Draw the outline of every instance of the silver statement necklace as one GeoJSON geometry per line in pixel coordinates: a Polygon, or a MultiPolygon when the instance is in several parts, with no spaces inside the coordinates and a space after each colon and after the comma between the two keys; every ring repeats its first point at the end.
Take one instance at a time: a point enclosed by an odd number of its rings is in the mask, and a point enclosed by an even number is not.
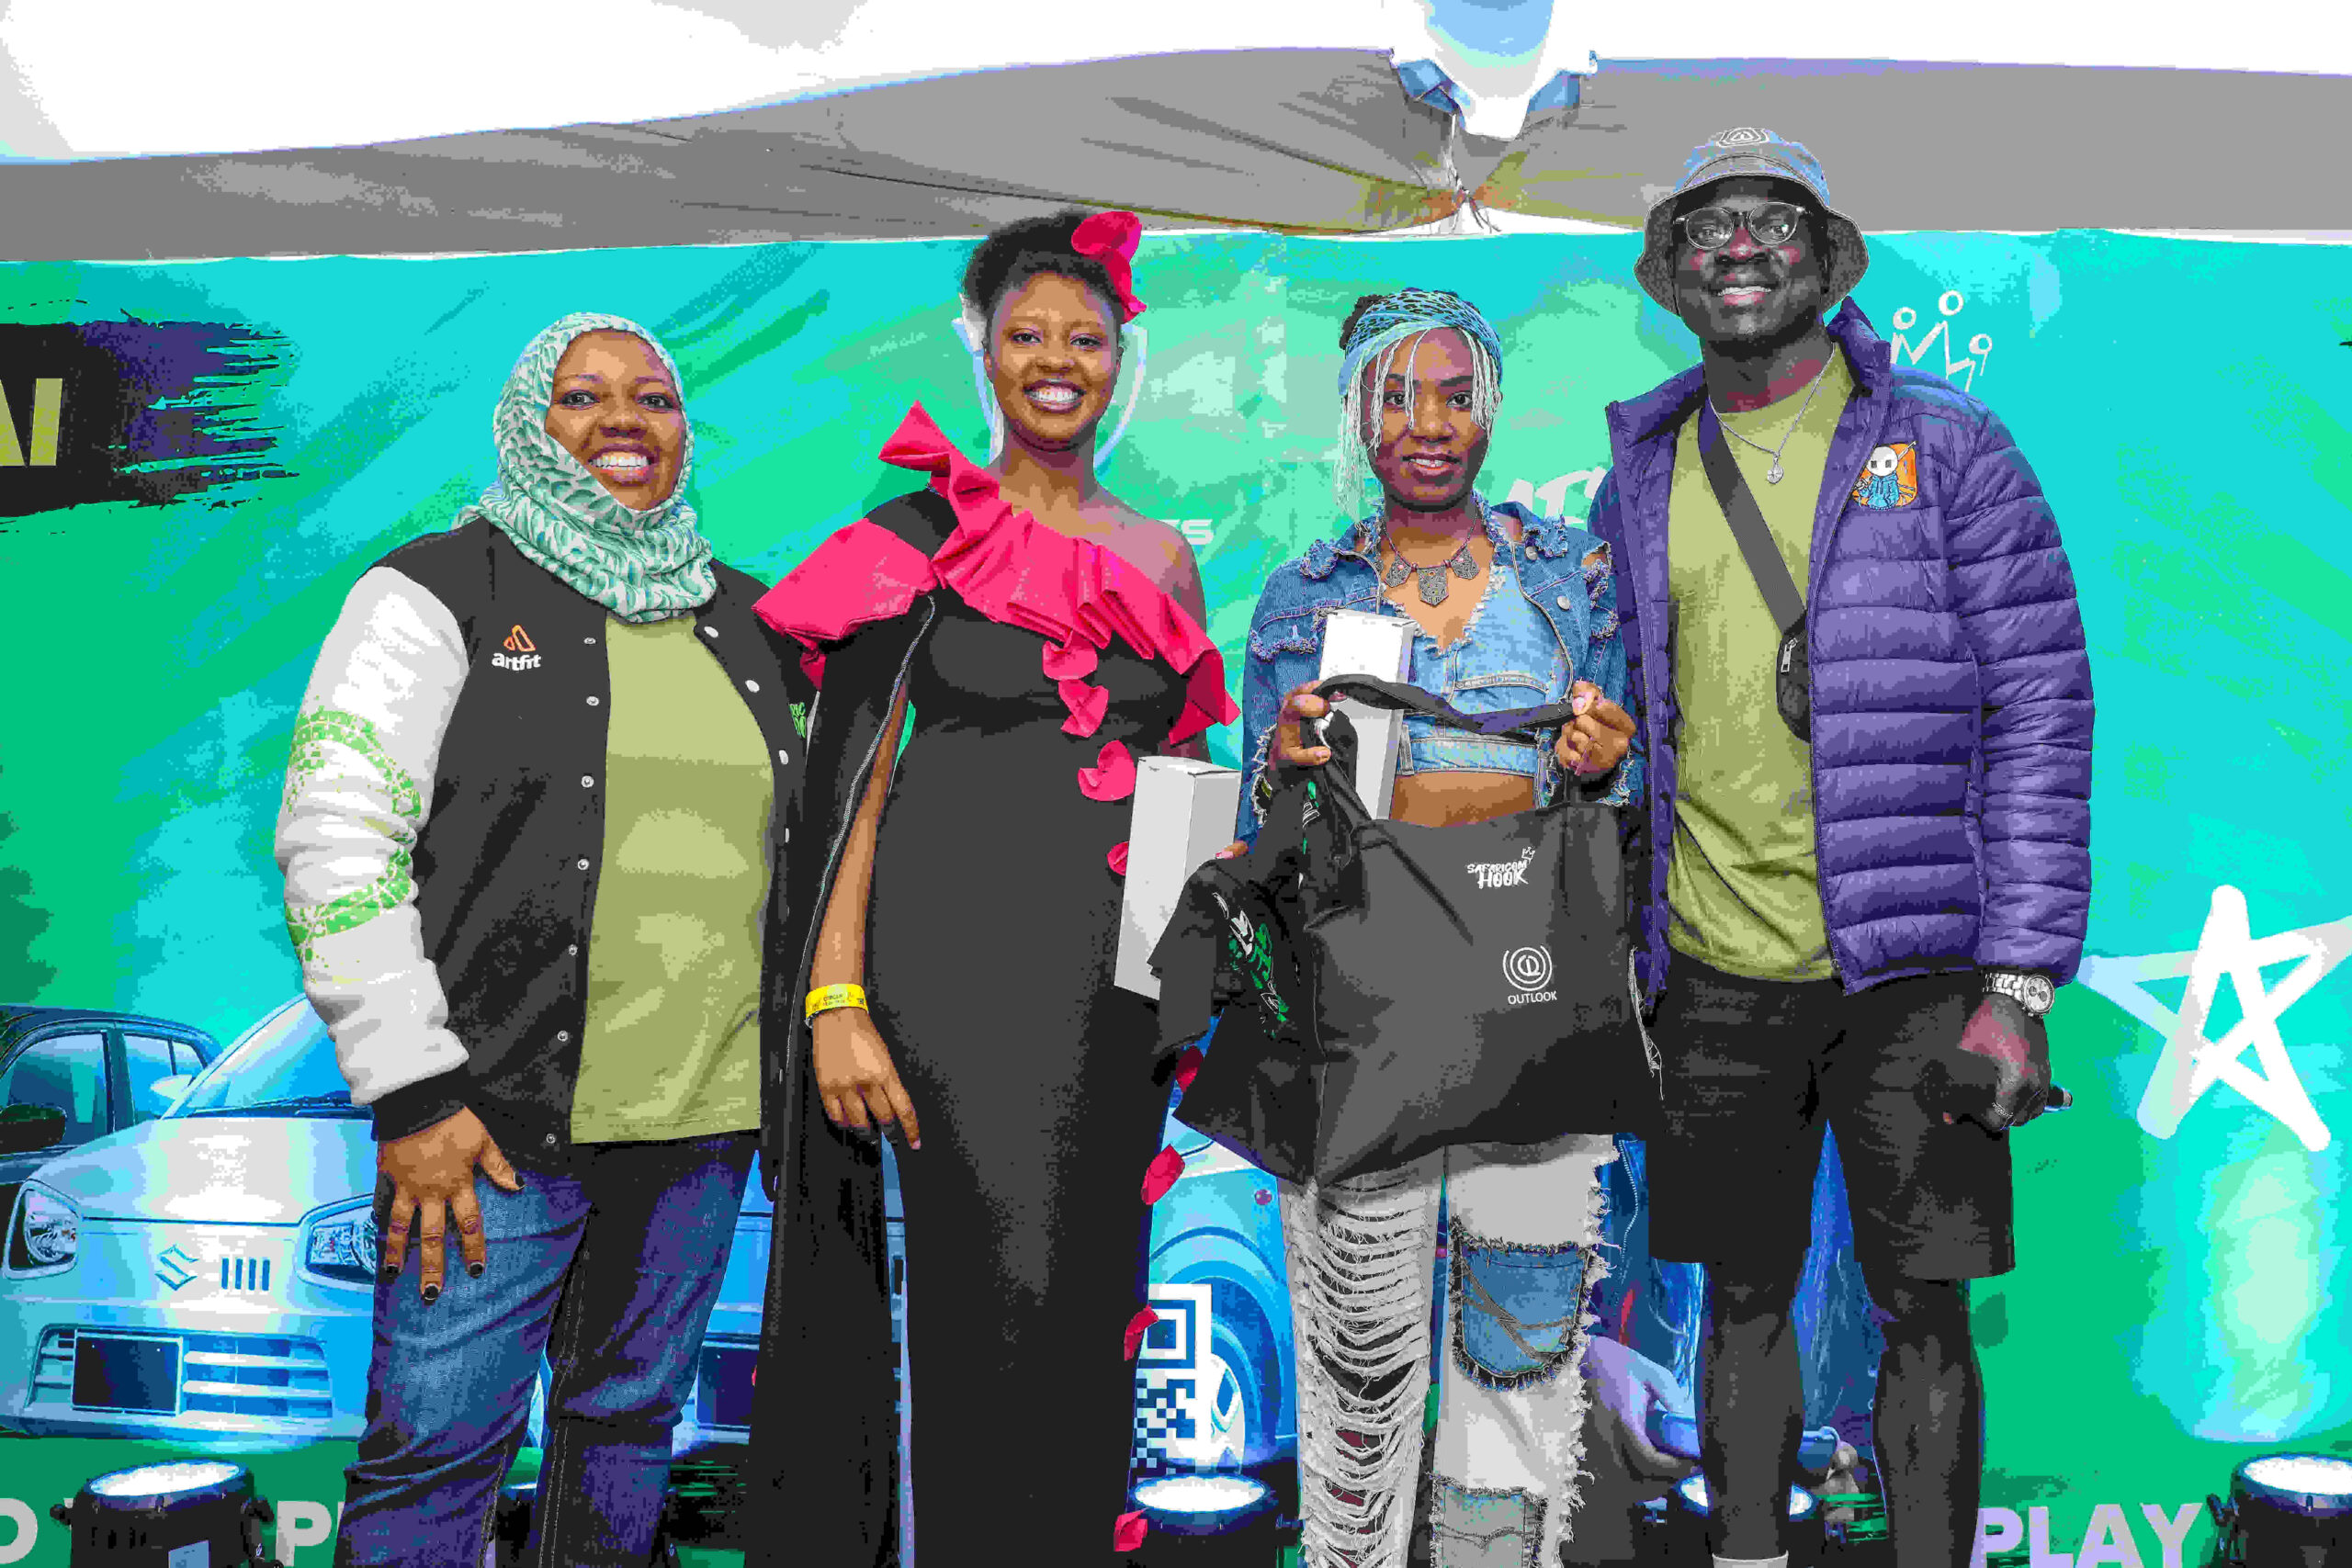
{"type": "Polygon", "coordinates": [[[1392,589],[1403,586],[1408,575],[1418,578],[1418,592],[1423,604],[1432,608],[1441,605],[1449,594],[1448,572],[1466,581],[1476,580],[1479,570],[1465,540],[1448,560],[1430,566],[1416,568],[1404,558],[1392,540],[1385,540],[1394,558],[1383,575],[1384,584],[1392,589]]]}
{"type": "Polygon", "coordinates": [[[1777,485],[1784,476],[1781,455],[1807,410],[1826,371],[1826,361],[1813,379],[1800,409],[1784,431],[1778,447],[1768,447],[1737,431],[1723,421],[1721,409],[1714,410],[1720,428],[1744,443],[1770,456],[1772,462],[1766,475],[1768,483],[1777,485]]]}

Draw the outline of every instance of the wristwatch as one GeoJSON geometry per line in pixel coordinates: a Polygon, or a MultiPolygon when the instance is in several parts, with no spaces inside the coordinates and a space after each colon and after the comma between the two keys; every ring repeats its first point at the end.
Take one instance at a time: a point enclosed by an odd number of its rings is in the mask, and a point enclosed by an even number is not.
{"type": "Polygon", "coordinates": [[[1984,990],[2006,996],[2016,1001],[2036,1019],[2046,1016],[2054,1000],[2054,985],[2047,976],[2034,972],[1994,969],[1983,972],[1984,990]]]}

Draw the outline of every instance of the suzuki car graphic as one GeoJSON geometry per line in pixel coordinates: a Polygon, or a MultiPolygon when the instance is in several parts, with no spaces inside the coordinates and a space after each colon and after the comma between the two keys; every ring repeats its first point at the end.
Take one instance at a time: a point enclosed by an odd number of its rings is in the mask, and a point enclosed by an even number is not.
{"type": "MultiPolygon", "coordinates": [[[[200,1074],[153,1085],[150,1103],[165,1113],[92,1142],[34,1170],[16,1197],[0,1260],[0,1424],[28,1434],[153,1438],[204,1451],[266,1452],[358,1435],[363,1427],[378,1249],[372,1211],[376,1156],[368,1111],[352,1105],[322,1022],[300,998],[269,1014],[200,1074]]],[[[767,1258],[769,1211],[755,1168],[702,1360],[705,1375],[676,1436],[679,1446],[742,1439],[767,1258]]],[[[537,1445],[544,1417],[544,1371],[528,1439],[537,1445]]]]}
{"type": "Polygon", "coordinates": [[[0,1423],[35,1434],[165,1438],[192,1447],[256,1451],[358,1434],[371,1335],[374,1155],[367,1111],[351,1106],[322,1026],[304,1001],[276,1010],[198,1074],[150,1086],[156,1103],[177,1098],[167,1112],[40,1166],[17,1190],[0,1261],[0,1423]]]}
{"type": "MultiPolygon", "coordinates": [[[[352,1104],[322,1021],[299,997],[271,1012],[198,1073],[146,1085],[148,1120],[97,1137],[33,1169],[7,1210],[0,1261],[0,1425],[33,1435],[158,1438],[198,1451],[259,1453],[357,1437],[364,1424],[378,1243],[372,1214],[376,1152],[368,1110],[352,1104]]],[[[1184,1175],[1154,1209],[1151,1299],[1162,1314],[1138,1356],[1139,1427],[1153,1427],[1136,1456],[1153,1468],[1255,1464],[1294,1451],[1289,1322],[1272,1179],[1170,1121],[1167,1131],[1187,1161],[1184,1175]]],[[[753,1167],[723,1284],[699,1354],[699,1380],[673,1438],[678,1450],[745,1440],[771,1244],[772,1206],[753,1167]]],[[[896,1325],[904,1323],[905,1224],[893,1160],[884,1162],[896,1325]]],[[[526,1440],[537,1447],[543,1426],[547,1376],[543,1368],[526,1440]]]]}

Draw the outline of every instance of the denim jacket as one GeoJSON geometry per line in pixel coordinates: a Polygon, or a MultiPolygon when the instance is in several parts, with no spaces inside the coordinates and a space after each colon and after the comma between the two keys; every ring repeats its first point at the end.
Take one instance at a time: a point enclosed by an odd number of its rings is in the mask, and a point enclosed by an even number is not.
{"type": "MultiPolygon", "coordinates": [[[[1237,825],[1238,838],[1253,843],[1260,827],[1255,796],[1265,766],[1272,726],[1286,692],[1318,676],[1323,621],[1336,610],[1383,613],[1382,590],[1375,563],[1377,538],[1373,524],[1355,523],[1272,571],[1250,626],[1243,679],[1241,761],[1246,774],[1237,825]]],[[[1495,578],[1493,592],[1514,586],[1550,627],[1555,647],[1549,690],[1504,705],[1520,706],[1557,700],[1577,681],[1589,681],[1621,707],[1627,700],[1627,661],[1617,630],[1614,580],[1608,547],[1585,530],[1561,520],[1538,517],[1513,502],[1489,505],[1486,527],[1498,552],[1509,551],[1516,571],[1495,578]]],[[[1641,787],[1642,746],[1638,735],[1619,765],[1595,781],[1577,781],[1585,793],[1601,804],[1623,806],[1637,797],[1641,787]]],[[[1538,759],[1535,784],[1538,802],[1551,801],[1563,773],[1547,746],[1538,759]]]]}

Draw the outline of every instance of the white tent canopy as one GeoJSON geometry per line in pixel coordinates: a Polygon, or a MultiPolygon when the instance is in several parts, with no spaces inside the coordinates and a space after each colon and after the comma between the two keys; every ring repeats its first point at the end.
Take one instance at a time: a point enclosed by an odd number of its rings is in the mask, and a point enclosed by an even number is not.
{"type": "Polygon", "coordinates": [[[16,0],[0,18],[0,84],[13,71],[20,92],[0,103],[6,253],[19,259],[168,259],[234,254],[432,254],[964,235],[1048,205],[1132,206],[1159,228],[1243,226],[1340,235],[1555,223],[1634,225],[1696,141],[1730,125],[1765,125],[1806,142],[1827,164],[1839,201],[1871,229],[2304,231],[2328,222],[2340,174],[2325,155],[2352,100],[2352,27],[2270,2],[2233,8],[2224,34],[2205,12],[2138,10],[2130,28],[2006,0],[1971,8],[1965,38],[1917,8],[1697,6],[1598,12],[1545,0],[1192,0],[1182,6],[1073,7],[1050,29],[1033,12],[930,0],[585,0],[560,10],[501,0],[370,11],[294,0],[239,0],[232,15],[120,0],[16,0]],[[142,40],[135,52],[105,47],[129,28],[142,40]]]}
{"type": "MultiPolygon", "coordinates": [[[[400,7],[318,5],[315,0],[232,0],[228,6],[191,6],[171,0],[14,0],[0,8],[0,152],[40,158],[254,151],[361,144],[492,130],[667,119],[953,72],[1227,49],[1338,49],[1433,59],[1480,98],[1532,95],[1555,70],[1580,68],[1591,53],[1611,61],[1869,60],[2352,75],[2352,23],[2345,7],[2300,0],[2242,0],[2226,7],[2157,0],[2130,9],[2044,0],[1976,0],[1963,10],[1839,0],[1762,7],[1739,0],[1602,7],[1549,0],[1187,0],[1182,5],[1081,4],[1050,11],[936,0],[415,0],[400,7]]],[[[1053,103],[1039,102],[1037,132],[1050,136],[1053,103]]],[[[1516,127],[1473,123],[1478,133],[1508,136],[1516,127]]]]}

